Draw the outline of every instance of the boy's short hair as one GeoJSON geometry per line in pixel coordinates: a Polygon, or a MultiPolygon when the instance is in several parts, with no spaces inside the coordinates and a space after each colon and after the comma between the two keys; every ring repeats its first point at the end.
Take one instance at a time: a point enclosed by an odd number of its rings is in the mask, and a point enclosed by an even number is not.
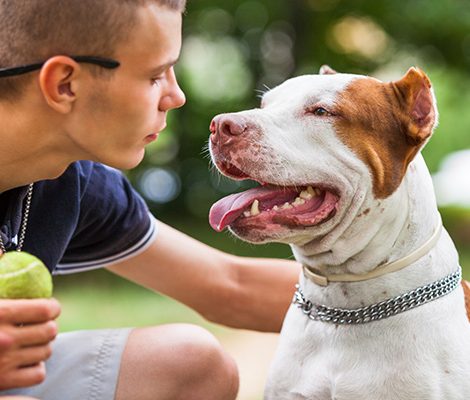
{"type": "MultiPolygon", "coordinates": [[[[158,4],[180,12],[184,11],[187,0],[14,0],[0,0],[0,69],[44,61],[55,55],[88,55],[112,58],[118,44],[126,40],[136,23],[138,7],[151,3],[158,4]]],[[[23,76],[0,78],[0,100],[17,98],[31,79],[31,73],[23,76]]]]}

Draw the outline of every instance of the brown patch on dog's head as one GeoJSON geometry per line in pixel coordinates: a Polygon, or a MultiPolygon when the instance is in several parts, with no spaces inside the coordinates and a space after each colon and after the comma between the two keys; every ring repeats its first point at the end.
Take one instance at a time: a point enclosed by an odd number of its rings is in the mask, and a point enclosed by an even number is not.
{"type": "Polygon", "coordinates": [[[405,174],[409,164],[426,141],[431,135],[436,122],[436,113],[430,81],[421,70],[412,67],[400,81],[384,83],[371,78],[363,78],[352,81],[338,99],[337,108],[339,117],[335,127],[341,140],[364,161],[371,171],[373,181],[373,190],[376,198],[385,198],[391,195],[399,186],[405,174]]]}

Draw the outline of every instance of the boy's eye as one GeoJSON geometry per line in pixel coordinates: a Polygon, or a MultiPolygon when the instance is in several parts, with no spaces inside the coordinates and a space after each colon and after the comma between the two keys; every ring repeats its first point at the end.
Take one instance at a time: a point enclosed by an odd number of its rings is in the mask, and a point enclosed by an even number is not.
{"type": "Polygon", "coordinates": [[[157,86],[159,85],[161,80],[162,80],[162,77],[156,77],[151,79],[152,84],[157,86]]]}

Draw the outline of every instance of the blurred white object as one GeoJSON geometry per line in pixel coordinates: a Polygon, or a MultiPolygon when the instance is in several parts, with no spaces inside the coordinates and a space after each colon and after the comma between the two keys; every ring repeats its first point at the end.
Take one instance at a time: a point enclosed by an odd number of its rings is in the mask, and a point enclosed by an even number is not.
{"type": "Polygon", "coordinates": [[[437,200],[439,206],[452,205],[457,205],[466,207],[470,207],[470,150],[463,150],[449,154],[443,161],[439,172],[433,175],[433,180],[435,188],[437,200]]]}

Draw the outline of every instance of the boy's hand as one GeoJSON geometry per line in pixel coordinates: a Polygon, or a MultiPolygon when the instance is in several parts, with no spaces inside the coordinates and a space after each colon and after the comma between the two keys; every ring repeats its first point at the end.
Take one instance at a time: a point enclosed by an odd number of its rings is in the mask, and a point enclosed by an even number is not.
{"type": "Polygon", "coordinates": [[[29,397],[19,396],[2,396],[4,397],[0,397],[0,400],[39,400],[34,398],[29,397]]]}
{"type": "Polygon", "coordinates": [[[44,362],[51,354],[50,342],[57,336],[57,325],[54,320],[60,315],[60,304],[54,299],[34,299],[30,300],[0,300],[0,390],[31,386],[41,383],[45,378],[45,367],[44,362]]]}

